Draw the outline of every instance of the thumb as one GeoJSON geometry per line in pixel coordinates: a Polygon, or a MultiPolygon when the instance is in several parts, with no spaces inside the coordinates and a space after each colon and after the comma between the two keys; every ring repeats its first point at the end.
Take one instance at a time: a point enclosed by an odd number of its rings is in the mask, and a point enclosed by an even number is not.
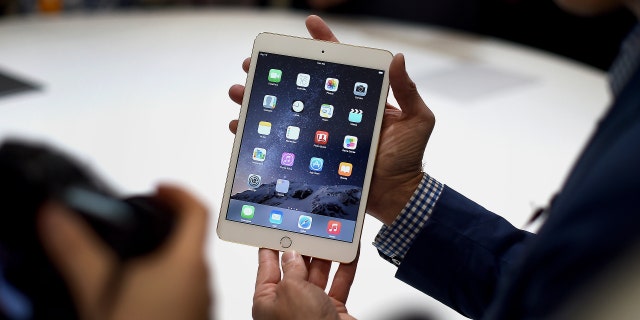
{"type": "Polygon", "coordinates": [[[390,83],[394,96],[403,112],[407,114],[412,115],[425,110],[430,111],[421,97],[417,89],[416,85],[407,73],[405,59],[403,54],[400,53],[395,55],[390,65],[389,77],[390,83]]]}
{"type": "Polygon", "coordinates": [[[305,263],[303,258],[298,252],[294,251],[288,251],[283,254],[281,259],[281,263],[283,274],[283,280],[287,279],[290,280],[301,280],[306,281],[308,278],[308,271],[305,263]]]}
{"type": "Polygon", "coordinates": [[[77,215],[61,205],[53,203],[47,203],[40,211],[38,226],[40,237],[45,251],[68,285],[76,305],[83,317],[99,312],[99,301],[109,281],[117,262],[115,256],[108,247],[104,244],[87,224],[77,215]]]}

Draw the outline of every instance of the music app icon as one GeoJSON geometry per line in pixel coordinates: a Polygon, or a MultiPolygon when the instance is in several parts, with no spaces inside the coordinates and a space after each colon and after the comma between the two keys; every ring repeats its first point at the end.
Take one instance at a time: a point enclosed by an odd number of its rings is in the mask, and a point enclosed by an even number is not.
{"type": "Polygon", "coordinates": [[[341,222],[333,220],[330,220],[327,225],[327,233],[329,234],[336,235],[340,234],[341,230],[341,222]]]}

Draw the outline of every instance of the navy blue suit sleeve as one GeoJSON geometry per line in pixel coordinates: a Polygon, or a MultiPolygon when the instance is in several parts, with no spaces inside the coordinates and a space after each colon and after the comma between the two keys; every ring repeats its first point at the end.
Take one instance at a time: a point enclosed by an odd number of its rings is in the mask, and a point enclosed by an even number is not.
{"type": "Polygon", "coordinates": [[[431,216],[402,261],[396,274],[397,278],[445,304],[467,317],[478,318],[482,316],[492,299],[500,276],[520,255],[526,240],[535,235],[516,228],[501,217],[489,211],[450,188],[445,186],[431,216]]]}

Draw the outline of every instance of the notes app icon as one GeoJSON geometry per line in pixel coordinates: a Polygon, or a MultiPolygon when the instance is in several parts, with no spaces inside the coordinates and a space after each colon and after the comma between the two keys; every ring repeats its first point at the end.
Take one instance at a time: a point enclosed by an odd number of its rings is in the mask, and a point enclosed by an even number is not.
{"type": "Polygon", "coordinates": [[[327,233],[332,235],[336,235],[340,234],[341,228],[341,222],[333,220],[330,220],[327,225],[327,233]]]}

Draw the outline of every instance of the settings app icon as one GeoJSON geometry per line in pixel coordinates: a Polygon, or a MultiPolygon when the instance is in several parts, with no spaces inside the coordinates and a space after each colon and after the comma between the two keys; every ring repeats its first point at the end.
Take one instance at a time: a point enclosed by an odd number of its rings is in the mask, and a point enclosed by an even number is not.
{"type": "Polygon", "coordinates": [[[258,188],[261,184],[261,176],[256,174],[250,174],[248,178],[248,185],[252,188],[258,188]]]}

